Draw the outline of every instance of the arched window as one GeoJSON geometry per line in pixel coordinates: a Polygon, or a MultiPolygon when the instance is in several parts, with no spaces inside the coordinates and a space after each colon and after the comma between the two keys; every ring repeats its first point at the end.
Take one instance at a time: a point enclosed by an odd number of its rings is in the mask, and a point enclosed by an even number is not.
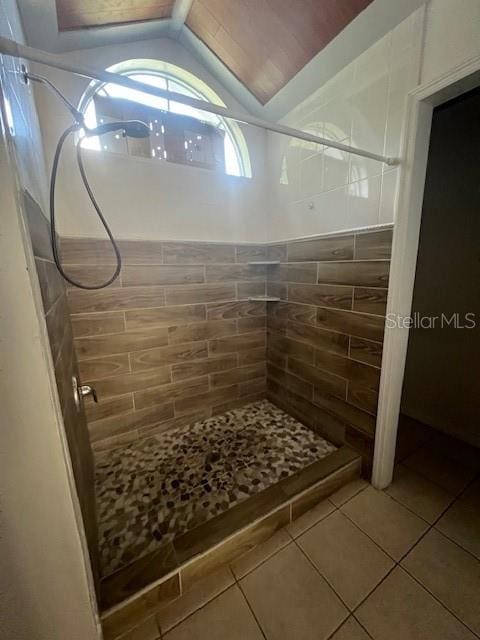
{"type": "MultiPolygon", "coordinates": [[[[122,87],[118,85],[93,81],[89,85],[80,102],[79,108],[85,115],[87,126],[92,127],[109,120],[134,118],[149,122],[152,133],[149,140],[124,140],[119,134],[97,138],[85,138],[82,144],[85,148],[149,157],[155,159],[220,169],[231,175],[251,178],[251,167],[246,141],[240,128],[236,122],[183,104],[122,87]]],[[[119,63],[108,68],[112,72],[119,73],[144,83],[221,106],[226,106],[219,96],[204,82],[187,70],[167,62],[149,59],[136,59],[119,63]]]]}

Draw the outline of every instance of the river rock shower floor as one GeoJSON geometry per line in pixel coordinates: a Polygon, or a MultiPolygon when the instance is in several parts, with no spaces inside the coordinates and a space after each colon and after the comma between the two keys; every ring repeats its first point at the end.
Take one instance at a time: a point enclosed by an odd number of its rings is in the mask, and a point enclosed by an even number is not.
{"type": "Polygon", "coordinates": [[[267,401],[260,401],[206,420],[144,439],[114,451],[96,466],[96,485],[102,574],[106,576],[225,511],[281,480],[298,472],[336,450],[334,446],[267,401]]]}

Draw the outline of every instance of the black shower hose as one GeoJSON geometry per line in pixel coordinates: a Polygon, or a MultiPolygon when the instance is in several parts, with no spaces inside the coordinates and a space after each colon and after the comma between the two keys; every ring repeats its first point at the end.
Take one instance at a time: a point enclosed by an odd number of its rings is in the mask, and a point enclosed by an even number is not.
{"type": "Polygon", "coordinates": [[[116,267],[114,273],[106,282],[96,285],[89,285],[83,284],[75,280],[64,271],[61,261],[57,240],[56,224],[55,201],[55,192],[59,161],[64,143],[70,134],[78,131],[82,128],[80,124],[76,123],[67,128],[60,137],[57,144],[53,160],[50,184],[50,203],[51,241],[53,256],[57,268],[64,279],[73,286],[83,289],[90,290],[96,290],[105,288],[115,281],[121,270],[122,265],[120,251],[106,220],[95,198],[91,188],[86,174],[83,160],[81,143],[84,138],[79,138],[76,144],[76,154],[77,162],[83,184],[93,206],[109,238],[116,257],[116,267]]]}

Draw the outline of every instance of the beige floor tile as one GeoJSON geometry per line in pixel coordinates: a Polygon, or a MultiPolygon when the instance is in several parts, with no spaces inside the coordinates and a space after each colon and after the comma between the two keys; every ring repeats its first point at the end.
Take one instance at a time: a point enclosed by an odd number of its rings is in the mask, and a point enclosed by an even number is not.
{"type": "Polygon", "coordinates": [[[480,559],[480,481],[476,481],[463,496],[454,503],[436,525],[435,527],[480,559]]]}
{"type": "Polygon", "coordinates": [[[340,511],[336,511],[304,534],[296,541],[350,609],[354,609],[377,585],[393,566],[392,560],[366,535],[361,531],[344,515],[340,511]]]}
{"type": "Polygon", "coordinates": [[[340,628],[332,637],[331,640],[370,640],[370,637],[352,615],[340,628]]]}
{"type": "Polygon", "coordinates": [[[349,483],[337,491],[328,498],[335,506],[339,507],[345,503],[353,497],[358,493],[370,485],[365,479],[359,478],[349,483]]]}
{"type": "Polygon", "coordinates": [[[290,535],[295,538],[303,533],[312,526],[324,518],[335,510],[334,505],[328,500],[324,500],[308,511],[303,514],[286,527],[290,535]]]}
{"type": "Polygon", "coordinates": [[[474,635],[412,578],[401,569],[397,567],[379,586],[369,598],[357,609],[355,616],[367,630],[374,640],[474,640],[474,635]]]}
{"type": "Polygon", "coordinates": [[[407,553],[428,527],[427,523],[416,516],[391,498],[385,493],[369,487],[341,507],[341,511],[349,517],[387,553],[397,560],[407,553]]]}
{"type": "Polygon", "coordinates": [[[480,635],[480,563],[468,553],[433,528],[410,553],[401,564],[448,608],[476,633],[480,635]]]}
{"type": "Polygon", "coordinates": [[[461,464],[427,444],[417,451],[411,456],[405,460],[403,464],[450,492],[457,493],[461,491],[476,475],[476,468],[468,463],[461,464]]]}
{"type": "Polygon", "coordinates": [[[287,545],[292,543],[292,539],[285,529],[282,529],[263,543],[257,546],[236,560],[231,564],[231,568],[238,581],[256,567],[287,545]]]}
{"type": "Polygon", "coordinates": [[[220,594],[234,583],[234,576],[228,567],[224,567],[201,580],[188,591],[179,598],[158,610],[157,617],[157,621],[163,633],[167,631],[220,594]]]}
{"type": "Polygon", "coordinates": [[[130,631],[126,634],[121,636],[120,640],[160,640],[160,632],[155,619],[155,616],[151,616],[134,629],[130,631]]]}
{"type": "Polygon", "coordinates": [[[243,579],[240,584],[268,640],[322,640],[328,637],[341,623],[347,616],[348,612],[334,592],[314,568],[296,545],[289,545],[243,579]]]}
{"type": "Polygon", "coordinates": [[[163,640],[263,640],[263,636],[239,588],[235,585],[210,602],[165,635],[163,640]]]}
{"type": "Polygon", "coordinates": [[[447,507],[453,499],[453,495],[441,487],[405,466],[399,465],[395,471],[393,482],[387,490],[387,493],[419,516],[431,523],[433,523],[447,507]]]}

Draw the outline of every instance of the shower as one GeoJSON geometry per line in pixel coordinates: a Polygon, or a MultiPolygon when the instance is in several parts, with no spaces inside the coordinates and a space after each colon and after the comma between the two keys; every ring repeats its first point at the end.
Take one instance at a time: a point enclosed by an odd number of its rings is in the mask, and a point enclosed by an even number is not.
{"type": "Polygon", "coordinates": [[[61,135],[57,143],[53,160],[50,181],[50,200],[51,242],[53,255],[55,263],[62,277],[70,284],[81,289],[92,290],[103,289],[115,281],[121,270],[121,255],[112,233],[91,188],[86,173],[82,153],[82,142],[84,138],[103,135],[121,130],[123,137],[146,138],[150,136],[150,129],[144,122],[137,120],[118,121],[101,124],[93,128],[88,128],[85,123],[84,114],[74,107],[52,82],[45,77],[30,73],[23,68],[25,82],[32,81],[41,83],[48,87],[64,104],[74,118],[75,122],[67,127],[61,135]],[[78,132],[83,132],[76,141],[76,159],[81,178],[90,200],[110,240],[116,259],[116,264],[114,272],[108,280],[100,284],[94,285],[87,285],[75,280],[65,272],[62,264],[57,242],[55,199],[56,182],[60,158],[63,146],[69,135],[78,132]]]}

